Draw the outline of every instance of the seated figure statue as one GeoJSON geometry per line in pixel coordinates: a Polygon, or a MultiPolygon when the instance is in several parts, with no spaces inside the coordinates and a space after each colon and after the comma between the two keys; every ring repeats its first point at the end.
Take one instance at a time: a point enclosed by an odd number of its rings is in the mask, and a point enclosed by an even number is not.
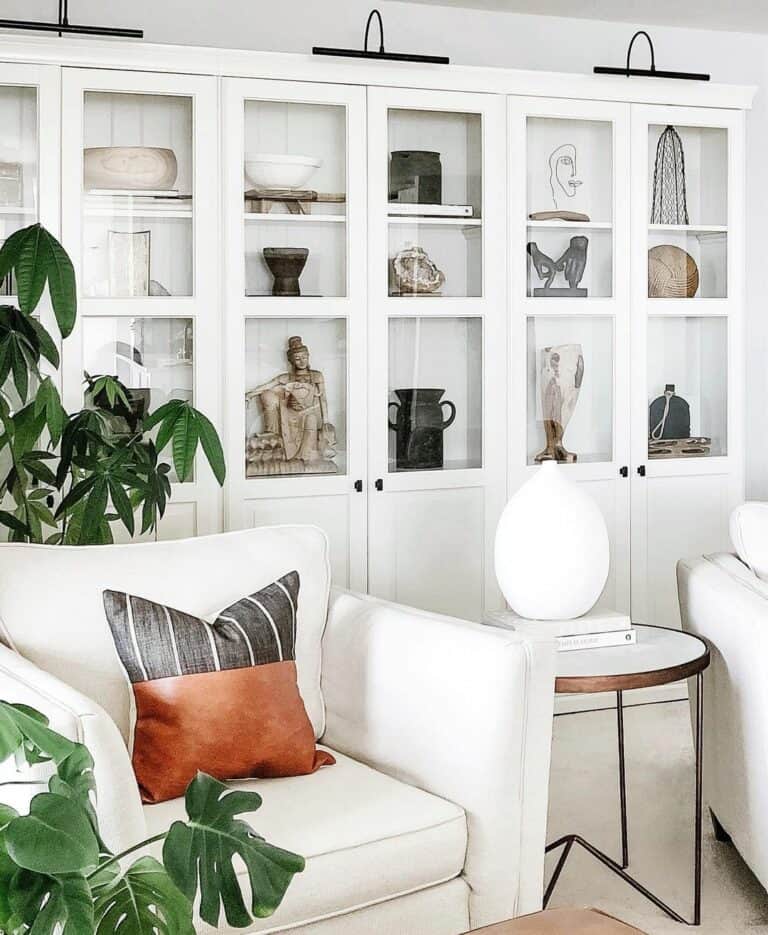
{"type": "Polygon", "coordinates": [[[328,410],[323,373],[309,368],[309,351],[299,336],[289,337],[287,353],[290,369],[247,392],[245,397],[248,402],[258,398],[261,402],[264,430],[248,437],[246,449],[246,475],[251,476],[302,473],[335,473],[337,469],[334,461],[336,440],[334,427],[328,420],[328,410]]]}

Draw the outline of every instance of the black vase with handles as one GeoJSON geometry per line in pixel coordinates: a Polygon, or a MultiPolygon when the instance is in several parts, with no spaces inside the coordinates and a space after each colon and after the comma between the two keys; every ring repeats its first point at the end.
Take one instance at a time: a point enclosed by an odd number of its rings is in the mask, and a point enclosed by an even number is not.
{"type": "Polygon", "coordinates": [[[390,410],[394,406],[397,411],[395,423],[389,417],[389,426],[396,436],[396,470],[416,470],[439,469],[443,467],[443,432],[455,421],[456,407],[450,400],[440,400],[446,390],[437,388],[405,388],[393,390],[399,401],[389,403],[390,410]],[[443,409],[449,406],[450,414],[444,419],[443,409]]]}

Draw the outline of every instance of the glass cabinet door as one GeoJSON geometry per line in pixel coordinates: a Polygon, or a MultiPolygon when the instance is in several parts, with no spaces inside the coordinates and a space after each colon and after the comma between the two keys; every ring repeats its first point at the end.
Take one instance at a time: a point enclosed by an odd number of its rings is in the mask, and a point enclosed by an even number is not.
{"type": "Polygon", "coordinates": [[[330,540],[332,575],[339,586],[366,588],[366,501],[362,480],[365,476],[365,228],[365,91],[361,88],[295,82],[225,79],[223,102],[225,200],[225,313],[229,337],[226,355],[229,486],[227,525],[236,528],[272,523],[309,522],[324,528],[330,540]]]}
{"type": "MultiPolygon", "coordinates": [[[[52,66],[12,65],[5,64],[0,71],[0,189],[0,244],[16,231],[39,221],[58,237],[59,231],[59,175],[58,152],[60,144],[59,92],[58,69],[52,66]]],[[[16,290],[16,285],[8,276],[0,285],[0,295],[6,303],[16,290]]]]}
{"type": "MultiPolygon", "coordinates": [[[[78,321],[64,357],[64,400],[72,408],[81,408],[84,401],[83,373],[116,375],[127,388],[132,414],[126,425],[115,425],[116,433],[139,426],[144,415],[172,399],[188,400],[219,425],[218,202],[217,83],[216,78],[64,68],[62,98],[69,123],[62,149],[63,241],[75,264],[79,294],[78,321]]],[[[219,490],[208,466],[198,459],[191,479],[180,485],[172,473],[175,488],[171,508],[161,522],[160,536],[166,538],[201,534],[221,529],[219,490]]]]}
{"type": "Polygon", "coordinates": [[[511,97],[509,103],[509,240],[511,276],[510,313],[511,331],[510,492],[515,492],[545,461],[554,460],[595,499],[605,518],[611,545],[611,572],[599,603],[608,608],[630,610],[629,526],[630,494],[629,472],[630,440],[628,417],[630,348],[629,281],[629,108],[624,104],[511,97]]]}
{"type": "Polygon", "coordinates": [[[504,468],[506,389],[504,385],[506,315],[504,98],[488,95],[388,89],[368,89],[369,260],[369,512],[373,533],[369,547],[369,589],[374,595],[479,620],[485,607],[497,606],[498,598],[488,545],[504,501],[504,468]]]}

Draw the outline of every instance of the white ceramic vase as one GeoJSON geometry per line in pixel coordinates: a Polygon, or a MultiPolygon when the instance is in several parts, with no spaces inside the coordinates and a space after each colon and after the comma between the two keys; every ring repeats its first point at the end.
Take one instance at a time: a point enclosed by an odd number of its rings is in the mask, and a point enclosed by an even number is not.
{"type": "Polygon", "coordinates": [[[545,620],[571,619],[585,614],[594,606],[606,582],[609,569],[609,542],[605,521],[595,502],[578,486],[567,477],[567,468],[559,467],[556,461],[546,461],[536,472],[510,499],[503,512],[497,528],[495,544],[495,571],[501,591],[514,612],[525,618],[545,620]]]}

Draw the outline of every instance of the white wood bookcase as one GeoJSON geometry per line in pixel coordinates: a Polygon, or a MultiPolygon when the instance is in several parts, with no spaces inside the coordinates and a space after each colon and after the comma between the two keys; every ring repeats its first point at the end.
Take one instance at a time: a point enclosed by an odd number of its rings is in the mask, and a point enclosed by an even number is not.
{"type": "Polygon", "coordinates": [[[579,459],[563,467],[597,499],[609,526],[613,566],[601,603],[631,612],[640,623],[676,624],[675,563],[678,557],[727,547],[728,510],[743,496],[744,115],[755,89],[714,84],[325,59],[304,56],[49,38],[0,40],[0,161],[23,164],[23,202],[0,208],[0,237],[37,218],[62,238],[76,265],[80,292],[79,325],[63,351],[63,394],[68,406],[82,404],[82,370],[112,371],[152,391],[153,406],[175,394],[190,398],[214,420],[225,441],[229,477],[222,494],[202,460],[191,483],[177,484],[160,535],[176,537],[269,523],[315,522],[328,532],[335,583],[438,611],[476,618],[502,604],[493,576],[493,534],[504,500],[534,472],[543,441],[538,370],[542,347],[580,343],[584,359],[584,383],[564,443],[579,459]],[[301,337],[326,384],[328,418],[336,429],[335,473],[246,476],[246,437],[263,430],[263,412],[244,393],[286,370],[289,337],[301,337]],[[122,196],[84,189],[84,147],[158,145],[175,150],[179,170],[173,198],[122,196]],[[338,196],[302,214],[245,200],[245,164],[256,152],[313,155],[321,164],[308,186],[338,196]],[[443,435],[443,468],[415,466],[400,453],[389,420],[397,390],[440,389],[457,411],[443,435]],[[390,153],[403,150],[440,152],[444,205],[467,205],[466,216],[403,215],[390,182],[390,153]],[[650,207],[656,142],[668,123],[679,129],[686,157],[689,225],[652,225],[650,207]],[[707,457],[648,458],[649,406],[669,382],[691,405],[691,434],[712,438],[707,457]],[[576,235],[588,239],[583,298],[533,295],[540,283],[526,252],[528,242],[557,259],[576,235]],[[693,299],[648,298],[648,249],[663,244],[681,246],[696,260],[700,282],[693,299]],[[446,277],[438,296],[401,296],[392,275],[392,257],[410,245],[422,246],[446,277]],[[271,245],[309,250],[298,297],[275,296],[261,251],[271,245]],[[530,219],[529,214],[553,208],[552,155],[562,147],[572,156],[574,185],[562,204],[590,218],[572,222],[530,219]],[[115,258],[127,243],[150,245],[151,295],[131,295],[115,258]]]}

